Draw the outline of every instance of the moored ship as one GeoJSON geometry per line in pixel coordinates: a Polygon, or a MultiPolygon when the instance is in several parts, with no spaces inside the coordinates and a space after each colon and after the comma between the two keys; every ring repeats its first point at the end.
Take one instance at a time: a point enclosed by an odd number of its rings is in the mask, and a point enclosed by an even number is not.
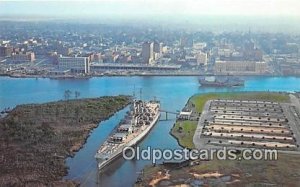
{"type": "Polygon", "coordinates": [[[209,76],[211,77],[207,77],[199,78],[199,82],[201,86],[205,87],[231,87],[240,86],[244,86],[244,80],[241,79],[237,77],[227,76],[219,76],[217,77],[213,76],[209,76]]]}
{"type": "Polygon", "coordinates": [[[157,101],[151,101],[147,102],[140,100],[135,100],[132,105],[130,110],[125,117],[118,126],[117,128],[100,147],[96,153],[95,157],[98,161],[98,168],[101,170],[115,159],[122,154],[123,148],[127,147],[134,146],[144,138],[150,131],[159,119],[160,115],[160,103],[157,101]]]}

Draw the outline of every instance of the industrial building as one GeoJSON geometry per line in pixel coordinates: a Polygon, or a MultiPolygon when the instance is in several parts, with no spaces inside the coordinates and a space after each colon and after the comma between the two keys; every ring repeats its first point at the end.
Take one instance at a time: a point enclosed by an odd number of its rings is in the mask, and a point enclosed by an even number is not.
{"type": "Polygon", "coordinates": [[[261,74],[265,74],[267,71],[267,64],[266,62],[248,61],[216,61],[215,64],[214,71],[215,69],[215,74],[221,75],[232,74],[244,74],[249,75],[253,74],[254,75],[261,74]]]}

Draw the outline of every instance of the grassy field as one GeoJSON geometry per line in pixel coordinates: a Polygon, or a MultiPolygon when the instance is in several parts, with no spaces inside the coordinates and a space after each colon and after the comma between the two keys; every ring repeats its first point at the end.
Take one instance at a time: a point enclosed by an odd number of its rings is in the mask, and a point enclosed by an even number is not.
{"type": "Polygon", "coordinates": [[[190,98],[189,102],[193,103],[197,112],[202,112],[203,108],[205,104],[208,100],[217,99],[246,100],[260,100],[264,101],[281,102],[289,102],[289,96],[286,94],[271,92],[244,92],[236,93],[211,93],[207,94],[195,95],[190,98]]]}
{"type": "Polygon", "coordinates": [[[175,125],[173,127],[171,131],[171,134],[177,138],[179,142],[179,144],[183,147],[190,148],[190,149],[194,148],[193,139],[193,135],[197,127],[197,121],[177,121],[175,125]]]}
{"type": "MultiPolygon", "coordinates": [[[[46,103],[42,104],[34,104],[20,105],[15,108],[4,118],[0,120],[0,158],[2,158],[0,165],[1,170],[0,175],[0,186],[56,186],[59,184],[52,182],[60,181],[67,171],[65,164],[65,157],[72,155],[81,148],[92,129],[98,126],[99,122],[105,120],[130,103],[130,97],[126,96],[107,97],[98,98],[70,100],[46,103]]],[[[62,186],[66,186],[65,182],[62,186]]]]}

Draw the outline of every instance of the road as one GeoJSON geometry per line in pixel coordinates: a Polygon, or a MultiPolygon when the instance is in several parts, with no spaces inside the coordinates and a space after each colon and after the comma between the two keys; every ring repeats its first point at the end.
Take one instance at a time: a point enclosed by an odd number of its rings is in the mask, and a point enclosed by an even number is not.
{"type": "Polygon", "coordinates": [[[294,95],[293,94],[289,94],[290,99],[292,104],[297,108],[298,112],[299,114],[300,112],[300,102],[298,98],[294,95]]]}
{"type": "MultiPolygon", "coordinates": [[[[290,96],[291,104],[282,104],[282,109],[283,109],[285,114],[289,121],[289,125],[294,134],[294,136],[296,139],[296,144],[299,145],[300,139],[300,119],[297,113],[299,114],[300,112],[300,104],[299,99],[296,98],[295,95],[291,94],[288,96],[290,96]],[[294,111],[297,110],[298,110],[298,112],[294,111]]],[[[300,150],[300,148],[297,149],[300,150]]]]}
{"type": "Polygon", "coordinates": [[[204,107],[200,117],[198,123],[195,133],[193,137],[193,142],[194,144],[196,149],[203,149],[205,145],[204,146],[202,139],[201,141],[201,136],[202,130],[204,126],[204,122],[207,116],[208,110],[209,112],[209,107],[211,103],[211,101],[207,101],[204,107]]]}

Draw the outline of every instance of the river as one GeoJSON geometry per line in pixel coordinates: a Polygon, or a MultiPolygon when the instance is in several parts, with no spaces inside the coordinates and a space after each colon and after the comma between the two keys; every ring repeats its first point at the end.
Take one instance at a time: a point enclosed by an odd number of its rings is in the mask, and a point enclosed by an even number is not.
{"type": "MultiPolygon", "coordinates": [[[[141,77],[137,76],[135,77],[97,77],[85,80],[78,80],[74,79],[66,80],[57,80],[38,78],[39,79],[31,78],[22,79],[6,77],[0,77],[0,110],[20,104],[31,103],[38,103],[58,100],[63,99],[64,91],[68,89],[72,91],[80,91],[80,98],[94,97],[108,95],[118,95],[120,94],[131,95],[135,92],[136,97],[144,99],[152,99],[155,97],[160,100],[162,109],[172,111],[176,111],[182,109],[189,97],[195,94],[211,92],[262,91],[286,91],[291,92],[296,91],[300,91],[300,77],[245,77],[245,86],[237,88],[200,88],[198,82],[198,77],[149,76],[141,77]]],[[[83,186],[108,186],[112,187],[125,186],[132,186],[143,167],[150,163],[146,161],[126,161],[119,159],[113,164],[101,175],[97,175],[97,165],[94,156],[99,146],[122,118],[128,109],[128,107],[117,113],[109,119],[100,123],[98,127],[92,131],[83,148],[72,158],[67,158],[66,163],[70,169],[65,179],[72,179],[80,181],[83,186]]],[[[154,148],[175,148],[179,147],[175,139],[168,134],[175,121],[175,116],[169,115],[169,120],[164,120],[164,115],[163,113],[161,119],[145,139],[138,146],[143,147],[150,146],[154,148]]]]}

